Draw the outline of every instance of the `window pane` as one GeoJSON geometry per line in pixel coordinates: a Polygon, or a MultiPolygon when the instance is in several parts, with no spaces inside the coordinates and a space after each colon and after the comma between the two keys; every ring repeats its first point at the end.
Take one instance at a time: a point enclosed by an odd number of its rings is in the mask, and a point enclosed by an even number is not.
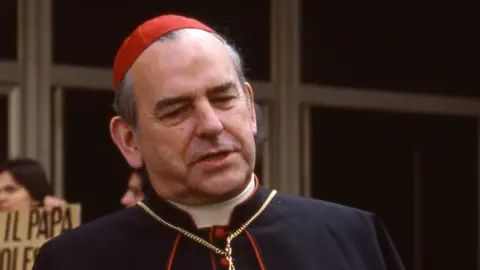
{"type": "Polygon", "coordinates": [[[302,2],[302,82],[321,84],[388,89],[395,91],[438,93],[449,95],[472,96],[480,96],[478,89],[478,80],[474,80],[474,69],[472,69],[474,48],[473,44],[478,34],[473,28],[474,8],[468,6],[476,1],[463,2],[455,7],[431,1],[431,5],[420,2],[385,1],[373,4],[361,1],[327,1],[306,0],[302,2]]]}
{"type": "Polygon", "coordinates": [[[17,53],[17,0],[2,0],[0,10],[0,31],[1,35],[0,50],[0,60],[12,60],[16,59],[17,53]]]}
{"type": "Polygon", "coordinates": [[[227,36],[237,44],[246,60],[247,74],[251,79],[260,80],[268,80],[269,76],[269,1],[218,1],[214,0],[202,1],[142,1],[142,5],[133,5],[127,1],[123,2],[117,1],[114,8],[110,5],[98,5],[98,1],[70,1],[54,0],[54,62],[65,64],[92,65],[96,66],[111,67],[116,52],[124,38],[132,32],[137,25],[145,20],[163,13],[180,13],[202,20],[227,36]]]}
{"type": "Polygon", "coordinates": [[[419,115],[313,107],[311,111],[312,138],[311,145],[311,161],[312,193],[314,197],[341,203],[377,213],[384,221],[408,269],[414,269],[414,222],[421,222],[421,233],[420,237],[423,265],[421,269],[437,269],[450,268],[473,269],[476,263],[478,179],[478,169],[477,144],[478,136],[476,119],[455,117],[419,115]],[[415,179],[420,179],[420,206],[421,220],[415,220],[415,179]],[[442,260],[431,260],[431,258],[442,258],[442,260]],[[455,249],[460,245],[463,249],[455,249]]]}
{"type": "Polygon", "coordinates": [[[422,269],[473,269],[477,268],[478,249],[477,245],[478,233],[478,168],[478,142],[479,134],[477,128],[477,119],[473,118],[449,117],[431,117],[422,123],[416,128],[423,133],[419,140],[420,150],[420,174],[422,178],[422,246],[423,262],[422,269]],[[430,258],[442,258],[442,260],[434,260],[430,258]]]}
{"type": "Polygon", "coordinates": [[[110,91],[96,91],[81,89],[69,89],[64,92],[63,98],[64,110],[64,168],[65,192],[67,200],[82,203],[82,221],[87,222],[121,208],[120,199],[125,189],[130,170],[128,165],[121,154],[112,141],[109,132],[109,121],[114,114],[111,106],[114,94],[110,91]]]}
{"type": "Polygon", "coordinates": [[[341,110],[312,107],[311,112],[311,158],[312,196],[321,199],[332,201],[343,204],[374,212],[382,218],[409,269],[411,269],[413,244],[413,167],[413,153],[407,140],[397,135],[398,131],[393,120],[394,116],[353,112],[341,110]]]}
{"type": "Polygon", "coordinates": [[[7,160],[8,156],[8,96],[6,95],[0,95],[0,164],[7,160]]]}

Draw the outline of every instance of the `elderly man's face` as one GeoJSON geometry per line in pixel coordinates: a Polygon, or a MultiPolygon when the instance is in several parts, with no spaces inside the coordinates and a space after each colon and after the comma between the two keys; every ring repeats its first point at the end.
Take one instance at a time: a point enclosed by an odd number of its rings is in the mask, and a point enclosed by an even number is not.
{"type": "Polygon", "coordinates": [[[196,204],[209,203],[226,199],[239,193],[249,181],[255,162],[255,150],[254,137],[256,126],[252,92],[250,86],[240,82],[227,48],[222,42],[212,35],[199,30],[192,30],[173,39],[153,44],[141,55],[132,68],[132,79],[138,110],[138,131],[134,136],[133,142],[138,148],[139,155],[135,156],[135,162],[144,161],[152,181],[152,185],[161,195],[169,199],[188,204],[196,204]]]}

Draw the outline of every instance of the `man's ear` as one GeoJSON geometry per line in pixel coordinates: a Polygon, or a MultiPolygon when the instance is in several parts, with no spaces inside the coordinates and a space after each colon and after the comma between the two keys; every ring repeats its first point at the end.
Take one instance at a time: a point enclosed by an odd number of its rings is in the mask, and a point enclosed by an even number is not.
{"type": "Polygon", "coordinates": [[[114,142],[120,151],[131,167],[136,168],[141,168],[143,165],[143,160],[140,152],[135,134],[126,122],[119,116],[116,116],[111,119],[110,124],[110,130],[111,136],[114,142]]]}
{"type": "Polygon", "coordinates": [[[257,127],[256,114],[254,100],[253,91],[251,85],[247,82],[245,82],[246,96],[250,111],[251,118],[252,122],[252,130],[255,136],[257,133],[257,127]]]}

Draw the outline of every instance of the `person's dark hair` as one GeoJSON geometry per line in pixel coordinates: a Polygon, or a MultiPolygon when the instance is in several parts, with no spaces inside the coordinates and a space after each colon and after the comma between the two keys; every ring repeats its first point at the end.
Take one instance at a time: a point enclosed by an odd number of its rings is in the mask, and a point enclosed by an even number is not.
{"type": "Polygon", "coordinates": [[[7,161],[0,169],[0,173],[7,171],[11,174],[16,182],[24,187],[28,192],[33,200],[37,201],[42,203],[45,197],[52,194],[51,185],[48,183],[46,173],[42,165],[37,161],[33,159],[29,158],[15,158],[7,161]]]}

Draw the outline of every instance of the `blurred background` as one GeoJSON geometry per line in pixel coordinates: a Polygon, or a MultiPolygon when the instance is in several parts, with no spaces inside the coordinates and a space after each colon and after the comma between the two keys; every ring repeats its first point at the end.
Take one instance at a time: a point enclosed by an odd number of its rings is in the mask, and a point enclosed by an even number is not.
{"type": "Polygon", "coordinates": [[[259,0],[227,1],[133,1],[1,0],[0,5],[0,161],[19,156],[28,156],[38,159],[45,167],[57,196],[82,204],[84,223],[122,208],[119,201],[125,191],[131,170],[111,140],[108,129],[109,120],[113,116],[112,67],[114,56],[121,43],[141,22],[159,14],[172,12],[200,19],[225,35],[237,45],[246,62],[247,74],[262,110],[262,123],[268,136],[260,150],[256,172],[263,184],[284,192],[328,200],[375,212],[383,219],[408,269],[480,269],[479,254],[480,91],[478,81],[478,62],[474,61],[475,41],[480,36],[474,27],[478,9],[465,0],[454,4],[429,0],[407,1],[259,0]]]}

